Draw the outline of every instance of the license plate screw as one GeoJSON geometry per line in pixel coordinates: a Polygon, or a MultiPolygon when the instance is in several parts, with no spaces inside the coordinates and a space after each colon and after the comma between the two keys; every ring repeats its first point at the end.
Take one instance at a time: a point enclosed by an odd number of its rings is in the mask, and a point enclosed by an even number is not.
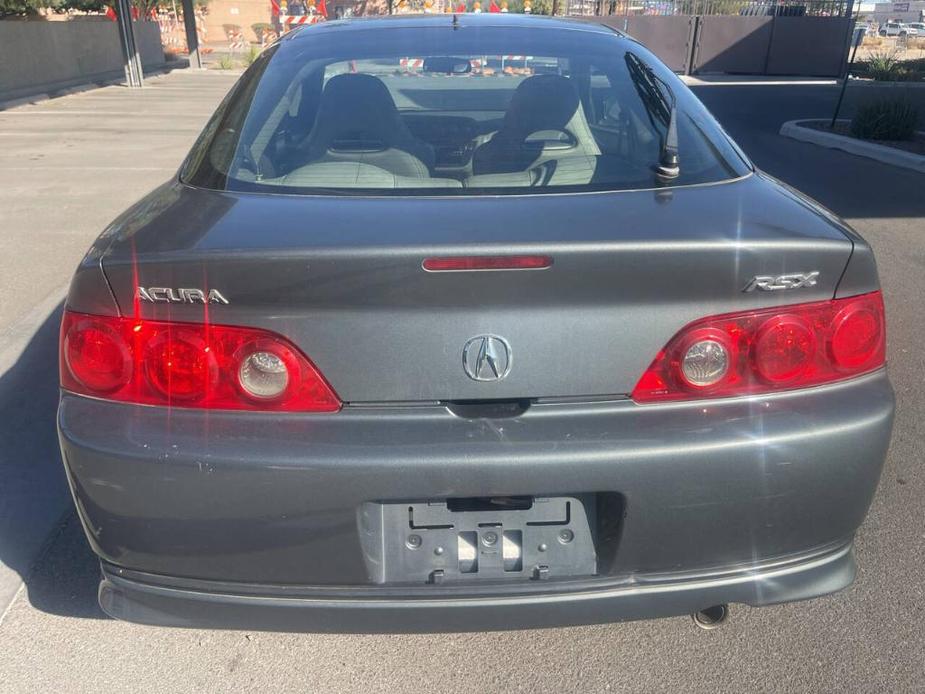
{"type": "Polygon", "coordinates": [[[444,555],[443,554],[445,549],[441,546],[437,546],[434,550],[434,554],[438,556],[444,555]]]}
{"type": "Polygon", "coordinates": [[[483,544],[487,546],[494,546],[498,541],[498,534],[493,531],[488,531],[483,534],[482,539],[483,544]]]}
{"type": "Polygon", "coordinates": [[[547,551],[548,547],[546,543],[541,543],[538,547],[538,551],[543,552],[547,551]]]}
{"type": "Polygon", "coordinates": [[[570,529],[566,528],[560,531],[558,535],[560,543],[566,544],[570,543],[574,538],[574,533],[570,529]]]}
{"type": "Polygon", "coordinates": [[[406,542],[406,546],[410,549],[414,550],[420,548],[422,544],[422,538],[416,534],[412,534],[407,537],[406,542]]]}

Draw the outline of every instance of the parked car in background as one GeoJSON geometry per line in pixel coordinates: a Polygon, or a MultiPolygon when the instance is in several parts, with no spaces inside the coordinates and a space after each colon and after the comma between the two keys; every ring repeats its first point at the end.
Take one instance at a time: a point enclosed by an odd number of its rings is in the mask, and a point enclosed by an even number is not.
{"type": "Polygon", "coordinates": [[[915,32],[913,35],[918,36],[925,36],[925,23],[921,22],[912,22],[907,24],[907,27],[915,32]]]}
{"type": "Polygon", "coordinates": [[[888,22],[882,25],[879,32],[880,36],[887,36],[891,37],[896,36],[916,36],[918,33],[916,29],[908,25],[898,22],[888,22]]]}
{"type": "Polygon", "coordinates": [[[64,462],[79,517],[103,569],[99,603],[113,617],[150,624],[317,631],[462,631],[581,624],[691,613],[704,625],[720,621],[731,602],[762,606],[840,591],[855,579],[853,539],[874,495],[891,435],[894,398],[885,367],[886,323],[871,247],[834,214],[757,169],[677,76],[640,43],[610,28],[572,20],[487,13],[333,21],[294,31],[264,51],[222,102],[177,175],[133,206],[105,230],[78,269],[70,288],[61,329],[59,431],[64,462]]]}

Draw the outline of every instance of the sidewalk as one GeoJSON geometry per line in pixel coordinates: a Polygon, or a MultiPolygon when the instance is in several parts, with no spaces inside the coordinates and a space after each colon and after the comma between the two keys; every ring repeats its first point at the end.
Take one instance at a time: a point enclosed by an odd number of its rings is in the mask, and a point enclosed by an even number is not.
{"type": "Polygon", "coordinates": [[[54,431],[54,413],[57,396],[56,353],[58,312],[74,268],[95,237],[122,210],[152,188],[173,175],[208,116],[231,85],[235,77],[213,72],[183,70],[147,79],[145,88],[136,92],[120,86],[105,87],[0,112],[0,296],[0,394],[0,536],[0,616],[5,611],[50,532],[70,504],[54,431]]]}

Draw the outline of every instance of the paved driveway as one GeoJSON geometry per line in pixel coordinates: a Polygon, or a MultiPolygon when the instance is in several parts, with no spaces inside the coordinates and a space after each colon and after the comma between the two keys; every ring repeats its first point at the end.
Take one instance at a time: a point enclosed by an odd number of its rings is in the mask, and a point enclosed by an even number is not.
{"type": "Polygon", "coordinates": [[[407,636],[331,636],[154,629],[114,622],[102,616],[95,605],[96,567],[73,516],[66,515],[33,572],[28,572],[20,537],[41,538],[65,491],[53,442],[55,319],[41,320],[56,304],[58,287],[101,226],[142,191],[170,174],[209,111],[230,83],[226,75],[174,73],[138,95],[114,87],[0,115],[0,215],[4,236],[0,238],[0,296],[18,298],[0,303],[0,357],[31,335],[29,348],[0,364],[0,561],[28,578],[0,625],[0,692],[55,691],[386,691],[390,692],[497,691],[917,691],[925,678],[925,475],[922,470],[925,430],[925,328],[921,304],[925,286],[925,177],[776,136],[782,120],[827,114],[835,98],[833,86],[698,86],[698,93],[760,166],[816,197],[849,220],[872,242],[878,253],[891,329],[890,361],[899,404],[893,447],[871,514],[858,538],[859,578],[845,593],[807,603],[757,609],[736,607],[730,624],[709,634],[695,629],[688,618],[554,630],[483,634],[407,636]]]}

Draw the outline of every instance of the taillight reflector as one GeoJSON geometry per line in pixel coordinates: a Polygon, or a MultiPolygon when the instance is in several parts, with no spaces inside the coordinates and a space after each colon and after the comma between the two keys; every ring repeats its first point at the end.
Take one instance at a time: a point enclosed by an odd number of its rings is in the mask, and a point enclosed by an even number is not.
{"type": "Polygon", "coordinates": [[[496,256],[467,256],[435,257],[425,259],[422,264],[423,269],[432,272],[463,271],[494,270],[515,270],[544,269],[552,266],[552,258],[544,255],[500,255],[496,256]]]}
{"type": "Polygon", "coordinates": [[[216,325],[157,321],[89,315],[65,311],[61,331],[60,377],[62,388],[76,393],[118,401],[143,404],[212,409],[332,412],[341,408],[341,402],[315,366],[285,338],[263,330],[216,325]]]}
{"type": "Polygon", "coordinates": [[[636,385],[631,397],[639,403],[758,394],[823,384],[863,374],[881,367],[885,362],[885,320],[881,292],[874,292],[856,297],[708,317],[694,322],[680,331],[656,357],[636,385]],[[722,371],[724,357],[728,363],[722,371]]]}

